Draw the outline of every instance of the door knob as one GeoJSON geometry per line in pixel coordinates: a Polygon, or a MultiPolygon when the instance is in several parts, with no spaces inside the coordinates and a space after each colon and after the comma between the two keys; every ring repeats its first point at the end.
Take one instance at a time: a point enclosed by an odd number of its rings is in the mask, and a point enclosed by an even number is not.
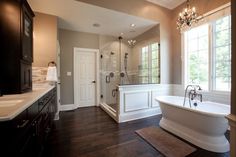
{"type": "Polygon", "coordinates": [[[92,81],[92,83],[96,83],[96,81],[92,81]]]}

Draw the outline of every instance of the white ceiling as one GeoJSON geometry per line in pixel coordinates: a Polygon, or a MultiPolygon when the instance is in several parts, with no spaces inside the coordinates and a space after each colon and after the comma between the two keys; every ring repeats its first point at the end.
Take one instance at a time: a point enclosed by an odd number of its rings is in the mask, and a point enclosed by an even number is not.
{"type": "Polygon", "coordinates": [[[94,33],[98,34],[109,35],[118,37],[122,31],[124,33],[123,37],[128,38],[133,38],[143,33],[159,23],[158,22],[145,19],[138,17],[133,16],[119,12],[103,8],[85,3],[80,2],[73,0],[28,0],[29,3],[33,10],[39,12],[59,16],[59,28],[61,28],[78,31],[94,33]],[[135,32],[131,31],[132,29],[129,25],[133,23],[136,25],[135,32]],[[100,27],[93,27],[93,23],[97,23],[101,25],[100,27]]]}
{"type": "Polygon", "coordinates": [[[152,3],[154,3],[167,8],[169,9],[173,9],[180,5],[181,4],[187,0],[146,0],[152,3]]]}

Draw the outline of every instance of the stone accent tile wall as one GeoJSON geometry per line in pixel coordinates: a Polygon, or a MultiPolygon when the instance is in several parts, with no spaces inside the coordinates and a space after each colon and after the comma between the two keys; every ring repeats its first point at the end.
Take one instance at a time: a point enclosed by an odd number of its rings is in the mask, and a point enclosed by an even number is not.
{"type": "Polygon", "coordinates": [[[46,83],[47,81],[46,82],[47,69],[49,68],[45,67],[32,67],[32,78],[33,84],[46,83]]]}

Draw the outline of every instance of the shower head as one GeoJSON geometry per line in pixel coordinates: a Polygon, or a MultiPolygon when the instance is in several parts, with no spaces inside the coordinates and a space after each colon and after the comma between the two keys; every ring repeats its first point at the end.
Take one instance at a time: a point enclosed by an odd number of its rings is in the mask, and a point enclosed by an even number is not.
{"type": "Polygon", "coordinates": [[[125,53],[125,57],[127,60],[128,56],[128,53],[125,53]]]}

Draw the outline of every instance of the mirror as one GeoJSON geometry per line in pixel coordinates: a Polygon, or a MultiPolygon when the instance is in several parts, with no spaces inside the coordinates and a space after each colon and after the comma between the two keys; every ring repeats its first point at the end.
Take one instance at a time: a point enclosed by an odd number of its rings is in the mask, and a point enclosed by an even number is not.
{"type": "Polygon", "coordinates": [[[135,27],[137,26],[131,24],[130,28],[131,29],[127,30],[118,37],[114,37],[101,35],[100,38],[101,65],[101,80],[105,81],[106,85],[113,86],[112,89],[118,84],[123,85],[146,84],[152,83],[155,84],[160,84],[160,29],[159,24],[155,23],[154,25],[148,25],[145,27],[137,29],[135,27]],[[136,31],[138,30],[142,31],[141,33],[136,31]]]}

